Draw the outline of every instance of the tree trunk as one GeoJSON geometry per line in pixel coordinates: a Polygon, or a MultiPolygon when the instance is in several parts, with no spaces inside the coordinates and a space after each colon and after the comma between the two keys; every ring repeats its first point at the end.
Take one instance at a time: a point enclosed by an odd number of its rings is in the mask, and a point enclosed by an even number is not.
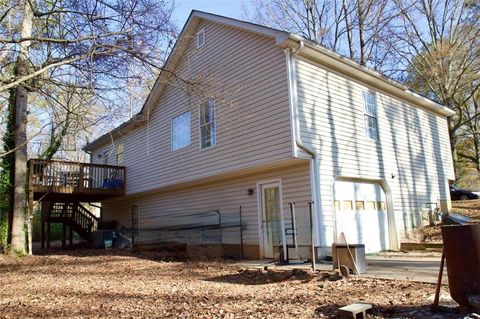
{"type": "MultiPolygon", "coordinates": [[[[13,253],[26,254],[26,232],[27,194],[27,137],[28,91],[23,83],[16,87],[16,92],[15,96],[16,100],[15,121],[15,155],[14,196],[12,230],[11,250],[13,253]]],[[[21,44],[19,54],[16,65],[16,76],[19,78],[28,74],[29,64],[29,56],[30,42],[26,41],[21,44]]],[[[24,14],[22,22],[22,29],[21,34],[22,38],[29,38],[32,34],[33,13],[28,1],[24,1],[24,14]]]]}
{"type": "MultiPolygon", "coordinates": [[[[27,193],[27,138],[26,134],[28,93],[24,86],[20,86],[16,88],[16,107],[15,142],[16,148],[15,153],[14,196],[12,234],[11,248],[13,252],[25,254],[26,250],[26,236],[25,232],[27,193]]],[[[25,63],[24,61],[18,61],[18,64],[25,63]]]]}
{"type": "Polygon", "coordinates": [[[353,38],[351,22],[350,23],[349,16],[350,14],[348,10],[348,6],[347,5],[346,0],[343,0],[342,5],[343,3],[343,9],[345,17],[345,23],[348,43],[349,53],[349,57],[354,60],[355,55],[353,45],[353,38]]]}
{"type": "Polygon", "coordinates": [[[8,153],[15,148],[14,134],[15,112],[15,89],[10,89],[9,94],[6,130],[3,137],[3,150],[8,154],[2,157],[0,167],[1,168],[0,177],[0,245],[6,248],[11,244],[11,230],[13,214],[14,190],[13,191],[14,179],[14,153],[8,153]]]}
{"type": "Polygon", "coordinates": [[[70,126],[70,119],[71,113],[67,112],[64,122],[60,125],[63,127],[57,135],[55,131],[55,126],[56,125],[52,124],[49,147],[39,156],[41,159],[45,159],[49,160],[53,158],[53,157],[58,151],[62,145],[63,141],[68,134],[68,130],[70,126]]]}
{"type": "Polygon", "coordinates": [[[358,27],[359,43],[360,53],[359,62],[360,64],[365,66],[366,64],[366,56],[365,52],[366,46],[364,36],[364,21],[365,17],[363,4],[363,0],[358,0],[357,2],[358,18],[358,27]]]}
{"type": "Polygon", "coordinates": [[[477,173],[480,173],[480,147],[477,130],[476,125],[475,125],[471,123],[470,124],[469,126],[472,131],[473,146],[474,150],[474,155],[473,155],[475,160],[474,165],[477,173]]]}
{"type": "Polygon", "coordinates": [[[452,121],[451,117],[449,117],[448,120],[449,131],[449,135],[450,145],[453,163],[454,169],[455,178],[456,180],[458,176],[457,173],[457,164],[458,160],[457,147],[456,143],[457,143],[456,131],[452,128],[454,124],[452,121]]]}

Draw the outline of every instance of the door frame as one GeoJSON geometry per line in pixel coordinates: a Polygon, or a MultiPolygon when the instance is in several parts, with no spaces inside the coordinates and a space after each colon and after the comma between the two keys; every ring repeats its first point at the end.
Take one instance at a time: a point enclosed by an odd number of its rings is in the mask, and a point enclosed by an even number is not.
{"type": "Polygon", "coordinates": [[[280,208],[281,227],[282,243],[284,256],[286,256],[285,226],[284,219],[284,208],[282,182],[280,178],[278,179],[260,181],[256,183],[257,193],[257,208],[259,237],[260,259],[266,258],[264,252],[265,252],[264,243],[264,227],[263,218],[264,214],[263,205],[263,187],[267,185],[274,185],[279,188],[280,208]]]}

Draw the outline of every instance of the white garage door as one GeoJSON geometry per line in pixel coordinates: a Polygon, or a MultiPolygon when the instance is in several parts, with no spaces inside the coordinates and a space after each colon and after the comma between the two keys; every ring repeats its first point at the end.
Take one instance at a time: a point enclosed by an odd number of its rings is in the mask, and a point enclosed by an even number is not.
{"type": "Polygon", "coordinates": [[[385,250],[390,248],[385,192],[379,183],[373,183],[342,181],[337,181],[334,188],[336,217],[337,237],[343,232],[349,244],[364,244],[367,253],[371,253],[385,250]]]}

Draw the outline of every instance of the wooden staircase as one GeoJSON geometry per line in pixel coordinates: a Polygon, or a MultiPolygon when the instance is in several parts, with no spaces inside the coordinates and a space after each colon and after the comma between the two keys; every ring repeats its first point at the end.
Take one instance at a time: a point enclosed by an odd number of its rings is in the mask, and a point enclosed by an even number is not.
{"type": "Polygon", "coordinates": [[[63,224],[63,234],[62,245],[65,249],[66,244],[67,226],[69,231],[69,243],[71,248],[73,244],[73,231],[79,235],[89,243],[92,243],[94,234],[98,227],[99,219],[86,208],[78,202],[42,202],[42,218],[41,222],[42,226],[42,248],[44,248],[46,239],[47,244],[47,248],[50,248],[50,227],[51,223],[59,223],[63,224]],[[45,233],[45,224],[47,227],[47,233],[45,233]]]}
{"type": "MultiPolygon", "coordinates": [[[[29,159],[28,200],[29,217],[33,218],[35,201],[39,202],[42,208],[41,221],[41,247],[45,249],[45,242],[50,249],[51,233],[51,223],[59,223],[63,225],[62,245],[66,248],[67,234],[68,229],[70,246],[73,247],[73,231],[89,242],[93,242],[93,238],[98,226],[98,218],[79,203],[97,203],[109,199],[126,195],[126,170],[125,166],[95,164],[91,163],[63,161],[59,160],[29,159]]],[[[29,247],[30,253],[32,248],[31,241],[29,247]]]]}

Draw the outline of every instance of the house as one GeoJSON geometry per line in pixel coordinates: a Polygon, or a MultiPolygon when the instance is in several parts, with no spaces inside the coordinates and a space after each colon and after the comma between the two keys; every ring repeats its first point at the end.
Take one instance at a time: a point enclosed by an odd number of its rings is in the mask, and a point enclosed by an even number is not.
{"type": "Polygon", "coordinates": [[[250,258],[277,258],[279,254],[293,253],[294,243],[300,255],[307,256],[312,240],[318,257],[330,254],[331,246],[343,232],[348,243],[363,243],[368,252],[399,248],[400,242],[414,239],[416,230],[422,226],[422,214],[433,206],[447,211],[450,200],[448,186],[454,175],[446,118],[454,113],[447,108],[412,92],[402,85],[293,34],[246,22],[198,11],[193,11],[141,111],[129,121],[87,145],[92,163],[126,166],[125,194],[102,201],[102,219],[116,221],[125,229],[132,229],[137,244],[151,244],[168,241],[186,242],[191,245],[221,243],[224,251],[237,251],[241,243],[243,256],[250,258]],[[209,226],[217,224],[216,234],[209,226]]]}

